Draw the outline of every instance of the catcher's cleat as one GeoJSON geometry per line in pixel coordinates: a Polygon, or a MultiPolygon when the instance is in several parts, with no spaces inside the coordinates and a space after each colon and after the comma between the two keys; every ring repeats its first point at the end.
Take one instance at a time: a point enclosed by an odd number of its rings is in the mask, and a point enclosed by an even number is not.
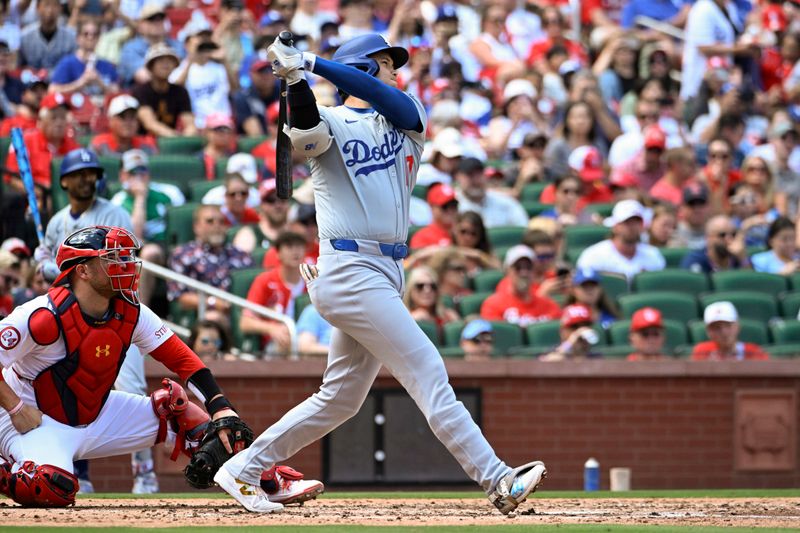
{"type": "Polygon", "coordinates": [[[270,501],[280,503],[284,505],[299,504],[314,499],[320,494],[324,492],[324,484],[316,480],[303,480],[303,474],[287,466],[276,466],[262,473],[260,485],[267,495],[270,501]]]}
{"type": "Polygon", "coordinates": [[[502,513],[506,515],[515,510],[541,483],[547,473],[544,463],[540,461],[534,461],[514,469],[502,479],[490,494],[489,499],[498,509],[502,513]]]}
{"type": "Polygon", "coordinates": [[[257,485],[252,485],[234,478],[223,466],[217,472],[214,477],[214,481],[226,492],[230,495],[249,511],[260,513],[268,513],[279,512],[283,509],[283,505],[279,503],[271,502],[267,497],[266,493],[257,485]]]}

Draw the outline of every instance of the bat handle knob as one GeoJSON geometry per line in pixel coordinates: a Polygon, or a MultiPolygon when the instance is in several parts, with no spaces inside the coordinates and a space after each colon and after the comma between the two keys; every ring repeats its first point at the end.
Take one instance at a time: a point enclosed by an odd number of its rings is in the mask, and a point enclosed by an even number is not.
{"type": "Polygon", "coordinates": [[[280,33],[278,37],[279,39],[284,45],[291,46],[293,42],[293,36],[292,32],[284,30],[285,31],[280,32],[280,33]]]}

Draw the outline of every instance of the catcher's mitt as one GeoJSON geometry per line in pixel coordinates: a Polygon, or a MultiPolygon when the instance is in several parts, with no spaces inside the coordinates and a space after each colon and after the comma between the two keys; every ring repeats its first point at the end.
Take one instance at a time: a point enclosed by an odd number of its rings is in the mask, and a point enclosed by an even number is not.
{"type": "Polygon", "coordinates": [[[221,466],[233,455],[227,452],[217,435],[221,429],[230,429],[229,441],[235,454],[250,446],[254,439],[254,433],[244,421],[237,417],[225,417],[209,423],[207,432],[200,445],[193,454],[190,462],[184,470],[184,474],[189,484],[196,488],[205,489],[212,487],[214,483],[213,478],[221,466]]]}

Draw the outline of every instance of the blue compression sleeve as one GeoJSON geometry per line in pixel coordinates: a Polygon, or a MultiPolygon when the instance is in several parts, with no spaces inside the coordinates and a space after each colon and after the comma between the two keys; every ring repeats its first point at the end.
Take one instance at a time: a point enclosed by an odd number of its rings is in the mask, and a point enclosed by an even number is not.
{"type": "Polygon", "coordinates": [[[332,82],[335,86],[348,94],[369,102],[380,114],[384,116],[399,129],[421,131],[422,123],[415,104],[408,96],[398,89],[390,86],[356,68],[317,57],[312,71],[332,82]]]}

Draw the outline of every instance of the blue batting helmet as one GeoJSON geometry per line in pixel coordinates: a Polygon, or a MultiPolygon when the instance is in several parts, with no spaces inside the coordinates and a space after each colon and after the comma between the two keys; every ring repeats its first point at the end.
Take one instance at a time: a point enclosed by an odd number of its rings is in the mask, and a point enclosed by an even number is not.
{"type": "Polygon", "coordinates": [[[355,67],[373,76],[379,71],[378,63],[368,56],[381,51],[387,51],[392,58],[395,68],[401,68],[409,59],[409,53],[402,47],[393,47],[380,34],[366,34],[352,39],[340,46],[331,58],[337,62],[355,67]]]}
{"type": "Polygon", "coordinates": [[[62,160],[60,168],[60,178],[66,175],[79,170],[88,169],[95,169],[102,174],[103,168],[100,164],[98,157],[93,150],[85,148],[78,148],[67,153],[62,160]]]}

